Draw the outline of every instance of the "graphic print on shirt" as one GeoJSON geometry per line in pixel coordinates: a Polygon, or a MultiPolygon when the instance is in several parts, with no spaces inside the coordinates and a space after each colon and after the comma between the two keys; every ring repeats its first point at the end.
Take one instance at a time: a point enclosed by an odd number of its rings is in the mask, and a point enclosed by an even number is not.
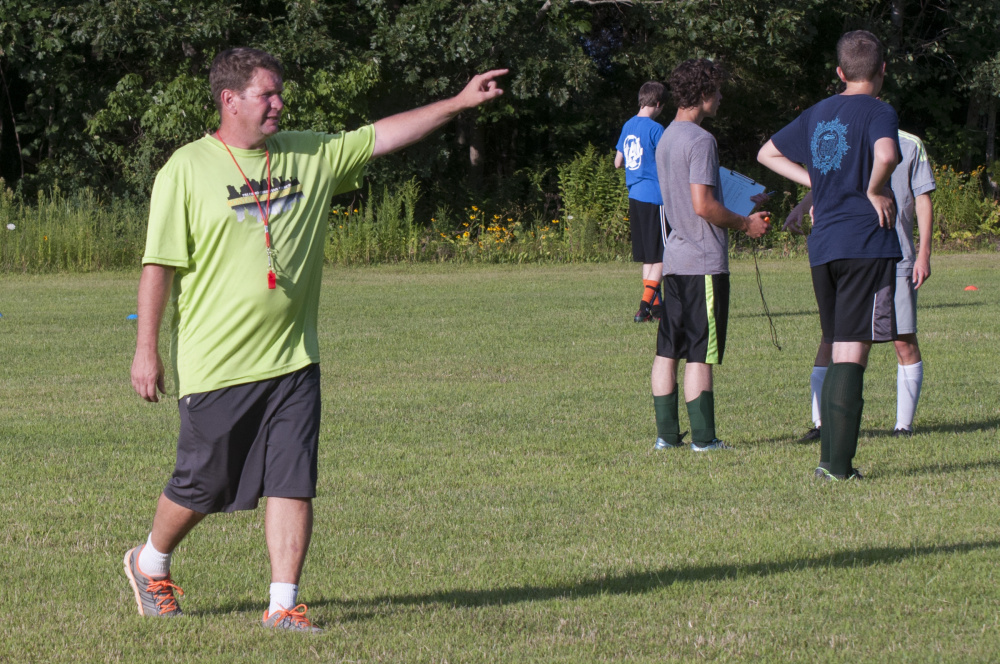
{"type": "Polygon", "coordinates": [[[850,148],[846,138],[848,126],[841,123],[838,117],[829,122],[818,122],[811,141],[811,151],[813,159],[813,167],[825,175],[834,170],[839,170],[844,156],[850,148]]]}
{"type": "Polygon", "coordinates": [[[642,160],[643,150],[639,137],[632,135],[628,135],[623,142],[626,169],[631,170],[636,170],[640,168],[642,160]]]}
{"type": "MultiPolygon", "coordinates": [[[[237,222],[241,223],[249,216],[253,217],[259,224],[263,222],[257,202],[253,194],[255,193],[265,213],[269,210],[267,200],[268,188],[266,179],[259,181],[251,179],[249,183],[254,188],[252,192],[245,182],[239,186],[239,190],[233,185],[228,185],[228,205],[237,214],[237,222]]],[[[276,177],[272,178],[270,190],[270,216],[274,217],[293,205],[303,197],[303,187],[294,175],[289,181],[276,177]]]]}

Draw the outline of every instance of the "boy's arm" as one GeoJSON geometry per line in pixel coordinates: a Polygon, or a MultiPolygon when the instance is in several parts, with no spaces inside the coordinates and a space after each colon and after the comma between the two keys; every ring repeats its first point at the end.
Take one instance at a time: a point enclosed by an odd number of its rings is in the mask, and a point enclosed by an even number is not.
{"type": "Polygon", "coordinates": [[[762,165],[796,183],[811,188],[811,181],[808,172],[803,166],[792,161],[783,155],[776,147],[770,139],[760,150],[757,159],[762,165]]]}
{"type": "Polygon", "coordinates": [[[895,139],[888,137],[884,137],[877,140],[874,146],[874,162],[867,192],[868,197],[878,215],[880,227],[892,228],[895,218],[895,206],[893,198],[887,187],[893,171],[899,162],[895,139]]]}
{"type": "Polygon", "coordinates": [[[622,167],[624,161],[624,157],[622,152],[616,149],[616,154],[615,158],[614,163],[616,169],[622,167]]]}
{"type": "Polygon", "coordinates": [[[691,193],[693,207],[696,214],[715,226],[743,231],[752,238],[761,237],[769,228],[770,213],[765,211],[758,212],[746,217],[737,214],[724,207],[714,196],[714,186],[693,183],[689,185],[691,193]]]}
{"type": "Polygon", "coordinates": [[[931,276],[930,260],[932,237],[933,215],[933,208],[930,195],[926,193],[915,197],[915,207],[917,220],[919,248],[914,265],[912,279],[916,290],[931,276]]]}
{"type": "Polygon", "coordinates": [[[813,200],[811,189],[796,206],[790,212],[781,230],[804,236],[802,225],[807,208],[811,217],[812,215],[812,204],[813,200]]]}

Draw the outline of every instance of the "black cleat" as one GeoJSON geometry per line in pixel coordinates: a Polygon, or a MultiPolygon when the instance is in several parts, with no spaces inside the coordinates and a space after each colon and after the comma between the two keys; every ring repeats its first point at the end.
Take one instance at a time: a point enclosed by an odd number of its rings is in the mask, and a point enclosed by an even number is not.
{"type": "Polygon", "coordinates": [[[644,301],[639,305],[640,306],[634,317],[634,322],[639,323],[647,322],[653,319],[650,310],[650,305],[644,301]]]}
{"type": "Polygon", "coordinates": [[[820,427],[813,427],[803,436],[797,441],[800,443],[807,443],[815,441],[820,440],[821,436],[821,431],[820,427]]]}
{"type": "Polygon", "coordinates": [[[905,437],[912,437],[914,434],[913,429],[897,428],[892,432],[892,436],[896,438],[905,437]]]}

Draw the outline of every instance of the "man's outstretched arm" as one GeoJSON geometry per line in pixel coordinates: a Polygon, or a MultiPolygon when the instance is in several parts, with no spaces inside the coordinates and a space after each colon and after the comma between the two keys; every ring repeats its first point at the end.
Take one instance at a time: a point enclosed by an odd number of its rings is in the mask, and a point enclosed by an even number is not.
{"type": "Polygon", "coordinates": [[[498,87],[496,79],[508,73],[507,68],[487,72],[473,77],[463,90],[454,97],[375,121],[375,144],[372,156],[374,158],[396,151],[419,141],[448,122],[463,111],[470,109],[492,100],[503,94],[503,90],[498,87]]]}

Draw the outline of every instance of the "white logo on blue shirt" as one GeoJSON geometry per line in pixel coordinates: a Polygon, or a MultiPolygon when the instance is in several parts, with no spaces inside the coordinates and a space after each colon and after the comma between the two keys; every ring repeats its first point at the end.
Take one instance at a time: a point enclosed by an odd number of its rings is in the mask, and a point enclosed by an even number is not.
{"type": "Polygon", "coordinates": [[[635,170],[640,169],[643,151],[640,140],[637,136],[632,135],[628,135],[623,142],[625,162],[627,170],[635,170]]]}
{"type": "Polygon", "coordinates": [[[839,117],[829,122],[818,122],[811,143],[811,151],[813,159],[813,167],[825,175],[833,170],[839,170],[844,156],[850,148],[846,138],[848,126],[841,123],[839,117]]]}

